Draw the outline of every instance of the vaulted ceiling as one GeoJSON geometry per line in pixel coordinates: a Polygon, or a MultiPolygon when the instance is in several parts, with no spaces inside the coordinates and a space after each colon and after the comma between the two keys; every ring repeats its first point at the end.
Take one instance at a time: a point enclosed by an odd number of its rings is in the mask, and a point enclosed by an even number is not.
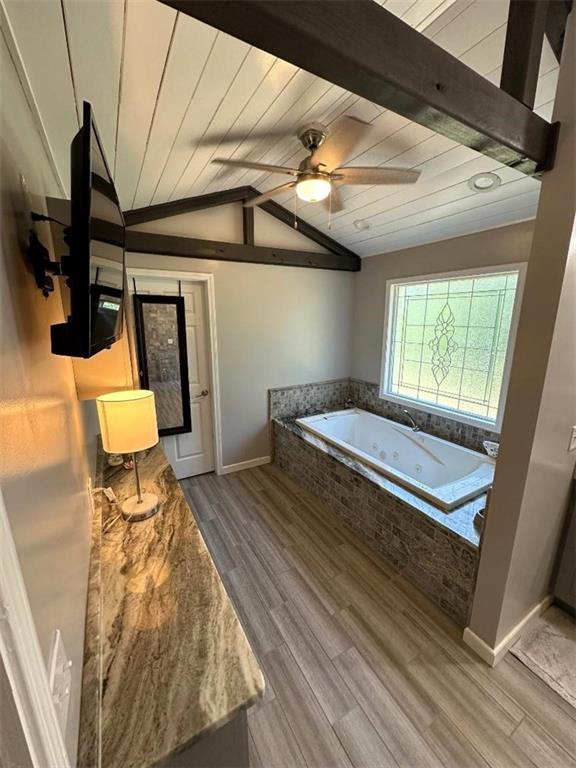
{"type": "MultiPolygon", "coordinates": [[[[210,163],[213,157],[233,157],[283,165],[297,163],[307,154],[294,135],[299,127],[312,121],[332,125],[340,115],[353,115],[372,124],[372,131],[350,160],[355,165],[391,165],[419,169],[423,175],[414,186],[344,187],[345,210],[333,216],[330,229],[326,212],[316,204],[298,203],[297,214],[364,257],[534,218],[539,194],[539,182],[310,74],[152,0],[2,0],[64,191],[69,187],[69,144],[78,127],[82,100],[91,101],[124,210],[249,184],[263,191],[281,183],[283,178],[250,171],[223,169],[210,163]],[[496,172],[502,184],[490,193],[477,193],[468,186],[469,177],[481,172],[496,172]]],[[[499,83],[509,0],[386,0],[385,7],[491,81],[499,83]]],[[[548,43],[544,45],[535,111],[550,120],[557,79],[557,65],[548,43]]],[[[277,200],[291,210],[297,202],[290,192],[277,200]]]]}

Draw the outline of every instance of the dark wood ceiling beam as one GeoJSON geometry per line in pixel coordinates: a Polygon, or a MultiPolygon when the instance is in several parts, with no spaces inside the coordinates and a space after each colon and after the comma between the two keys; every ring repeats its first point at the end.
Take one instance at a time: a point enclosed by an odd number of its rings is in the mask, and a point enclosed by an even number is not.
{"type": "MultiPolygon", "coordinates": [[[[90,222],[91,232],[91,238],[96,240],[120,247],[125,246],[125,228],[120,225],[115,224],[111,222],[95,218],[92,218],[90,222]]],[[[63,201],[67,203],[68,201],[63,201]]]]}
{"type": "Polygon", "coordinates": [[[566,26],[568,15],[571,11],[573,7],[573,0],[550,0],[548,7],[548,11],[546,25],[546,36],[558,62],[560,63],[566,26]]]}
{"type": "Polygon", "coordinates": [[[217,206],[244,201],[252,194],[252,187],[244,186],[226,190],[167,202],[130,210],[124,213],[125,222],[128,227],[181,214],[217,206]]]}
{"type": "Polygon", "coordinates": [[[555,143],[555,129],[520,102],[484,78],[372,0],[262,0],[161,0],[165,4],[259,48],[501,162],[528,174],[551,167],[555,143]]]}
{"type": "MultiPolygon", "coordinates": [[[[272,200],[268,200],[257,206],[270,215],[299,232],[319,245],[334,253],[350,256],[355,254],[347,248],[311,225],[278,203],[272,200]]],[[[259,194],[255,189],[255,194],[259,194]]]]}
{"type": "Polygon", "coordinates": [[[548,0],[511,0],[510,2],[500,88],[532,110],[534,105],[548,11],[548,0]]]}
{"type": "Polygon", "coordinates": [[[330,253],[329,254],[223,242],[142,232],[126,229],[126,251],[131,252],[213,260],[266,264],[346,271],[360,271],[360,259],[357,255],[348,256],[330,253]]]}
{"type": "MultiPolygon", "coordinates": [[[[260,195],[259,191],[251,186],[245,186],[228,190],[167,202],[125,212],[124,216],[127,227],[162,219],[211,207],[237,202],[243,202],[260,195]]],[[[266,201],[258,206],[265,212],[292,228],[296,225],[296,229],[307,238],[325,248],[332,253],[348,257],[356,257],[355,253],[341,244],[295,215],[279,204],[273,201],[266,201]]],[[[243,208],[243,224],[245,244],[254,244],[254,229],[253,210],[243,208]]]]}
{"type": "Polygon", "coordinates": [[[254,208],[250,207],[242,207],[243,227],[243,242],[247,245],[255,245],[254,212],[254,208]]]}

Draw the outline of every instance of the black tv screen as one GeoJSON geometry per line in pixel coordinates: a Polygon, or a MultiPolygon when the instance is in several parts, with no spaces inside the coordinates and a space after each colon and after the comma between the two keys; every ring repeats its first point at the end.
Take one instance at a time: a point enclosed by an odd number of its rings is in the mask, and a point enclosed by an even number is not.
{"type": "Polygon", "coordinates": [[[69,292],[67,304],[67,322],[51,326],[52,352],[56,354],[88,358],[109,347],[121,337],[123,328],[124,268],[124,220],[111,174],[107,163],[90,104],[84,101],[83,112],[83,125],[73,140],[71,148],[71,224],[66,238],[70,249],[69,256],[63,259],[63,271],[67,277],[69,292]]]}

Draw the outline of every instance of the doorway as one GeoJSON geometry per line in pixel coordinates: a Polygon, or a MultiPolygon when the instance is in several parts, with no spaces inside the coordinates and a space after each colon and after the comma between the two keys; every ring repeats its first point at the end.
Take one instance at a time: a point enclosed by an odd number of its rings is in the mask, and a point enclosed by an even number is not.
{"type": "MultiPolygon", "coordinates": [[[[218,386],[212,274],[178,273],[160,270],[128,269],[130,295],[180,298],[184,311],[185,341],[180,352],[185,353],[188,372],[188,381],[184,397],[188,398],[190,418],[185,431],[166,435],[161,438],[166,455],[178,479],[220,470],[219,417],[218,386]]],[[[169,345],[175,342],[177,330],[172,334],[168,329],[159,344],[169,345]]],[[[144,362],[141,350],[137,364],[139,371],[144,362]]],[[[131,328],[134,335],[134,324],[131,328]]]]}

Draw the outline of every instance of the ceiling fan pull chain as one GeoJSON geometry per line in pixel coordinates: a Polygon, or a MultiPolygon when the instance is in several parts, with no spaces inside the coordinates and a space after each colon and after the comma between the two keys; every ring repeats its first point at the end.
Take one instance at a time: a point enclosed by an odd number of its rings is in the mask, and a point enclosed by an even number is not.
{"type": "Polygon", "coordinates": [[[329,197],[328,222],[328,228],[329,232],[331,230],[332,216],[332,182],[330,185],[329,197]]]}
{"type": "Polygon", "coordinates": [[[295,202],[294,203],[294,229],[297,230],[298,228],[297,210],[298,208],[298,197],[297,193],[294,197],[295,202]]]}

